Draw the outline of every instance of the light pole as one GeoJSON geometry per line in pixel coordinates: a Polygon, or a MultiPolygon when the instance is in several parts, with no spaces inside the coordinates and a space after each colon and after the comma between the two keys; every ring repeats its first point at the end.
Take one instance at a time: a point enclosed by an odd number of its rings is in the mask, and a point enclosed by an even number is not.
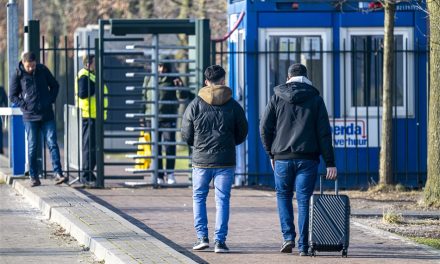
{"type": "MultiPolygon", "coordinates": [[[[24,0],[24,26],[26,29],[29,25],[29,20],[32,20],[32,0],[24,0]]],[[[24,34],[24,52],[28,52],[29,50],[29,42],[28,35],[29,33],[25,31],[24,34]]]]}

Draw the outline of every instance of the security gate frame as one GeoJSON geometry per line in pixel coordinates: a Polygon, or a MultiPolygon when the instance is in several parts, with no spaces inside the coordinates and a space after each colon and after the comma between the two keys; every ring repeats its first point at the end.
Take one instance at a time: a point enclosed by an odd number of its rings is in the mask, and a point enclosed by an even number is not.
{"type": "MultiPolygon", "coordinates": [[[[158,166],[158,162],[163,158],[158,151],[159,141],[158,136],[158,132],[167,130],[158,128],[158,122],[158,104],[167,102],[158,102],[158,78],[162,76],[193,76],[190,74],[159,74],[157,70],[157,66],[159,62],[159,45],[158,36],[161,34],[178,34],[195,35],[196,64],[194,76],[196,80],[196,87],[202,87],[204,80],[203,70],[209,65],[210,47],[210,37],[209,20],[205,19],[195,20],[184,19],[166,20],[155,19],[137,20],[129,20],[113,19],[109,20],[99,20],[99,39],[96,40],[95,49],[96,77],[97,88],[96,99],[97,106],[96,129],[97,178],[96,187],[101,188],[105,187],[105,179],[124,179],[129,177],[105,177],[105,165],[112,165],[104,163],[104,139],[106,135],[104,132],[104,111],[111,110],[111,107],[104,108],[104,97],[109,95],[104,94],[104,85],[106,82],[104,75],[105,71],[108,67],[105,66],[104,57],[108,55],[115,55],[110,51],[106,52],[105,43],[112,41],[127,41],[128,38],[122,36],[129,34],[153,34],[153,45],[149,47],[154,49],[151,64],[152,71],[151,76],[154,76],[156,89],[153,92],[154,102],[146,102],[153,104],[154,117],[152,119],[152,125],[151,129],[138,127],[134,127],[126,129],[128,131],[153,131],[153,141],[152,139],[153,151],[152,156],[133,156],[133,158],[153,158],[153,170],[127,170],[136,173],[144,173],[153,172],[152,182],[153,186],[157,187],[157,180],[159,172],[166,172],[166,169],[159,171],[158,166]],[[110,27],[111,34],[118,37],[112,38],[104,37],[105,28],[110,27]]],[[[189,158],[176,156],[173,158],[189,158]]],[[[133,114],[127,117],[136,117],[133,114]]],[[[139,41],[139,39],[133,39],[133,41],[139,41]]],[[[176,59],[172,62],[179,62],[176,59]]],[[[119,52],[118,55],[124,55],[119,52]]]]}

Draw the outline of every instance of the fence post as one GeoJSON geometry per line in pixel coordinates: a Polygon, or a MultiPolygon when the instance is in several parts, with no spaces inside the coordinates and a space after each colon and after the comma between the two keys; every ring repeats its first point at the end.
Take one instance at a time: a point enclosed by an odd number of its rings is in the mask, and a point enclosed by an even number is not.
{"type": "Polygon", "coordinates": [[[103,76],[103,51],[104,25],[102,19],[99,22],[99,39],[95,39],[95,54],[96,84],[98,84],[97,88],[95,92],[96,96],[96,135],[96,163],[97,173],[96,188],[104,188],[104,141],[103,136],[104,132],[103,127],[103,76]]]}
{"type": "Polygon", "coordinates": [[[196,57],[197,63],[196,62],[197,67],[196,74],[197,89],[204,86],[204,70],[209,66],[210,56],[210,34],[211,36],[209,25],[209,19],[197,19],[196,22],[196,47],[197,53],[196,57]]]}

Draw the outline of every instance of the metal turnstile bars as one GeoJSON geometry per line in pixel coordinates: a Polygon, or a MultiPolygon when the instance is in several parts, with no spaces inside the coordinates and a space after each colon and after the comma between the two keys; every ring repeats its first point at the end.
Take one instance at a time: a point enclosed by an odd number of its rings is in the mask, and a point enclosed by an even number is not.
{"type": "MultiPolygon", "coordinates": [[[[125,131],[141,131],[148,132],[155,131],[157,130],[153,128],[143,127],[127,127],[126,126],[125,131]]],[[[158,128],[157,131],[160,132],[178,132],[181,130],[178,128],[158,128]]]]}
{"type": "MultiPolygon", "coordinates": [[[[164,91],[168,90],[185,91],[192,91],[196,88],[194,87],[186,87],[182,86],[174,87],[167,87],[163,86],[165,87],[160,87],[159,90],[164,90],[164,91]]],[[[135,86],[126,86],[126,91],[143,90],[153,90],[156,88],[151,87],[135,86]]]]}

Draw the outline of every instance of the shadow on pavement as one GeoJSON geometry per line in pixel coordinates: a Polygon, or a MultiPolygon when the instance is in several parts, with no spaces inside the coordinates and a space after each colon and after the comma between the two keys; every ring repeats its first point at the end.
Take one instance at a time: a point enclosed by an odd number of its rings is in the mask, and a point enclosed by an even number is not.
{"type": "Polygon", "coordinates": [[[173,249],[189,258],[198,263],[208,263],[207,261],[194,254],[183,247],[175,243],[171,240],[162,235],[149,227],[142,222],[131,216],[125,213],[103,200],[97,197],[82,189],[77,188],[77,190],[91,199],[97,203],[105,207],[114,212],[131,223],[144,231],[167,245],[173,249]]]}

